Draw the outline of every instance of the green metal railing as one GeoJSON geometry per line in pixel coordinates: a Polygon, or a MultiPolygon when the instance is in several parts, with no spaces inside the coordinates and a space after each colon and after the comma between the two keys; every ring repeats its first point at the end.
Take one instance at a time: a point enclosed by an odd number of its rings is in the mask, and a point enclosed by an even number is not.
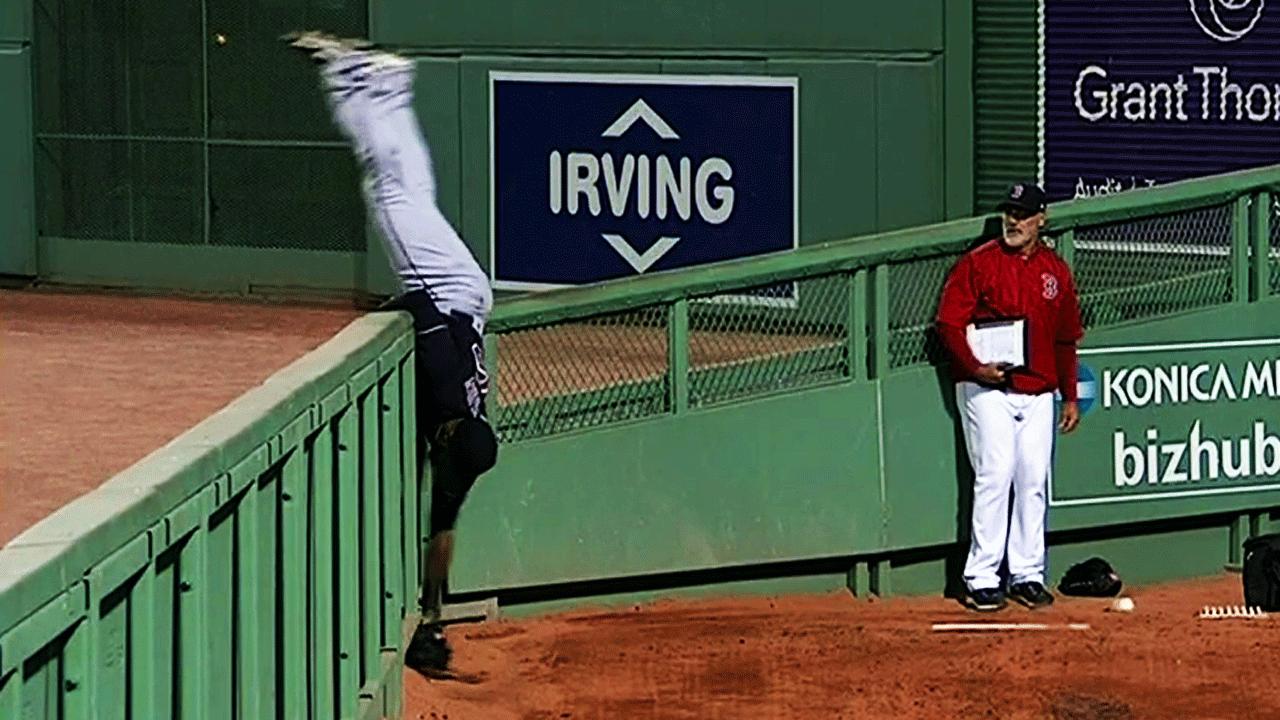
{"type": "Polygon", "coordinates": [[[403,640],[417,609],[419,509],[414,436],[412,337],[408,315],[385,313],[359,319],[325,344],[142,461],[43,521],[0,550],[0,718],[357,718],[400,717],[403,640]]]}
{"type": "MultiPolygon", "coordinates": [[[[498,306],[490,325],[489,352],[498,359],[496,415],[503,441],[516,442],[843,379],[875,379],[895,370],[939,361],[931,326],[943,278],[961,251],[990,235],[990,220],[974,218],[808,247],[793,251],[520,298],[498,306]]],[[[1272,167],[1177,183],[1108,197],[1056,204],[1050,208],[1046,237],[1074,268],[1087,327],[1114,326],[1220,304],[1250,302],[1280,290],[1279,235],[1272,228],[1273,196],[1280,188],[1280,168],[1272,167]]]]}

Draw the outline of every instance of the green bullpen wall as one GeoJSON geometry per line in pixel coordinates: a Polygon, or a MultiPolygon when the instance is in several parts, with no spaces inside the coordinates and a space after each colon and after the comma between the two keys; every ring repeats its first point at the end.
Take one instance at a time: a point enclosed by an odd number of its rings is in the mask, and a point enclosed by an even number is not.
{"type": "Polygon", "coordinates": [[[971,2],[830,3],[802,0],[782,9],[771,2],[709,3],[692,0],[586,3],[392,1],[173,3],[109,0],[88,5],[81,0],[23,0],[0,11],[0,84],[7,98],[30,98],[30,111],[8,114],[0,127],[0,160],[14,156],[13,192],[6,192],[0,272],[33,274],[46,281],[246,293],[303,292],[390,292],[395,285],[360,202],[356,166],[325,110],[312,66],[277,42],[278,34],[300,27],[322,27],[341,34],[367,35],[420,56],[418,116],[433,142],[443,210],[488,266],[487,71],[535,69],[661,73],[766,73],[800,77],[802,244],[966,216],[972,211],[971,2]]]}
{"type": "Polygon", "coordinates": [[[34,276],[36,270],[36,252],[33,162],[32,158],[31,91],[31,30],[30,7],[28,3],[7,3],[0,10],[0,91],[6,99],[6,109],[0,116],[0,234],[0,275],[34,276]]]}
{"type": "Polygon", "coordinates": [[[770,2],[724,3],[672,0],[644,4],[564,0],[554,3],[486,0],[460,3],[377,0],[371,7],[371,35],[376,40],[422,54],[417,109],[426,132],[442,145],[435,159],[441,175],[442,206],[486,267],[489,253],[488,72],[499,71],[619,72],[649,74],[756,74],[797,76],[800,84],[800,243],[804,244],[967,216],[972,212],[971,2],[836,3],[802,0],[783,7],[770,2]]]}
{"type": "MultiPolygon", "coordinates": [[[[463,512],[453,591],[460,600],[494,596],[508,606],[590,596],[640,597],[664,587],[685,590],[853,588],[856,592],[934,592],[956,583],[967,544],[970,478],[945,365],[929,326],[943,278],[958,253],[989,234],[983,217],[806,248],[784,254],[511,301],[500,306],[490,325],[498,388],[493,412],[504,442],[499,465],[479,483],[463,512]],[[772,307],[744,301],[744,290],[794,282],[799,302],[772,307]]],[[[1280,527],[1280,427],[1274,421],[1280,354],[1277,248],[1270,211],[1280,172],[1273,168],[1051,208],[1050,239],[1074,267],[1088,333],[1082,350],[1084,426],[1058,441],[1050,503],[1051,581],[1071,562],[1101,551],[1133,582],[1212,573],[1239,559],[1240,543],[1249,535],[1280,527]]]]}
{"type": "Polygon", "coordinates": [[[402,654],[417,611],[419,511],[414,437],[412,335],[408,315],[386,313],[359,319],[322,346],[91,493],[69,504],[0,549],[0,718],[399,718],[401,711],[402,654]]]}

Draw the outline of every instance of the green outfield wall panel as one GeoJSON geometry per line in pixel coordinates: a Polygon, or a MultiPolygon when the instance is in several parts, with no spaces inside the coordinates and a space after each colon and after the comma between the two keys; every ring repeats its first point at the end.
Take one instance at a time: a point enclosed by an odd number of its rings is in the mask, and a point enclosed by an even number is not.
{"type": "Polygon", "coordinates": [[[32,34],[31,19],[32,3],[24,1],[22,2],[7,2],[0,6],[0,43],[22,43],[29,42],[32,34]]]}
{"type": "Polygon", "coordinates": [[[927,0],[905,0],[895,3],[834,3],[823,0],[800,0],[784,4],[766,0],[660,0],[653,2],[568,0],[551,4],[529,0],[473,0],[464,4],[439,0],[378,0],[372,3],[372,31],[376,40],[400,45],[475,48],[518,47],[559,51],[576,48],[635,51],[652,48],[676,48],[696,51],[790,49],[856,51],[940,50],[943,42],[943,12],[941,4],[927,0]]]}
{"type": "Polygon", "coordinates": [[[770,59],[765,67],[770,74],[799,77],[800,86],[800,213],[801,243],[873,232],[877,229],[878,170],[876,116],[875,105],[867,100],[874,97],[878,74],[876,62],[865,60],[787,59],[770,59]]]}
{"type": "Polygon", "coordinates": [[[882,393],[884,446],[886,547],[897,548],[942,544],[956,540],[960,529],[968,520],[971,503],[971,478],[956,416],[953,385],[945,375],[929,365],[893,373],[881,382],[882,393]]]}
{"type": "Polygon", "coordinates": [[[0,116],[0,274],[35,275],[36,271],[34,177],[31,138],[30,48],[18,45],[8,46],[0,45],[0,93],[9,100],[0,116]]]}
{"type": "Polygon", "coordinates": [[[499,464],[476,485],[461,515],[452,592],[472,591],[841,555],[876,547],[879,533],[879,486],[873,388],[867,384],[843,384],[660,419],[503,447],[499,464]]]}
{"type": "Polygon", "coordinates": [[[340,290],[362,285],[365,269],[363,253],[330,252],[159,244],[137,244],[43,237],[38,242],[41,277],[53,282],[82,283],[116,287],[179,288],[199,292],[254,294],[286,291],[351,292],[340,290]],[[215,274],[209,268],[219,268],[215,274]]]}
{"type": "Polygon", "coordinates": [[[944,219],[946,206],[943,65],[939,59],[926,62],[885,62],[878,64],[876,93],[877,209],[877,230],[889,230],[932,223],[944,219]]]}

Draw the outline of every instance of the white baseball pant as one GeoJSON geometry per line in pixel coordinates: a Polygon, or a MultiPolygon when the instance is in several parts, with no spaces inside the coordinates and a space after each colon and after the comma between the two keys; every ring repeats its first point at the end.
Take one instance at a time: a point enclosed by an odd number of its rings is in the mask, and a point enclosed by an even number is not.
{"type": "Polygon", "coordinates": [[[405,290],[425,290],[442,313],[459,310],[472,318],[480,334],[494,301],[487,277],[436,203],[437,186],[430,151],[413,109],[415,67],[412,61],[372,52],[354,52],[326,64],[321,74],[327,100],[339,127],[350,140],[363,171],[363,189],[369,213],[377,223],[393,267],[405,290]]]}
{"type": "Polygon", "coordinates": [[[970,461],[975,474],[971,542],[963,577],[970,591],[1000,587],[999,568],[1007,553],[1010,582],[1044,582],[1046,564],[1045,535],[1048,478],[1051,470],[1055,426],[1054,393],[1028,395],[990,388],[971,382],[961,382],[956,385],[957,401],[970,461]],[[1010,492],[1014,499],[1010,514],[1010,492]]]}

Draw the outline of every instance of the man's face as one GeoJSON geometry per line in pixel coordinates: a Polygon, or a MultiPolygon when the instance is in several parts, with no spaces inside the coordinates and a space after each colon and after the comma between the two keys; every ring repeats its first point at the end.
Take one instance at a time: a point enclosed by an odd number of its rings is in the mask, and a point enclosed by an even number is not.
{"type": "Polygon", "coordinates": [[[1043,213],[1014,208],[1004,210],[1003,216],[1003,233],[1005,244],[1014,249],[1023,249],[1037,241],[1044,221],[1043,213]]]}

